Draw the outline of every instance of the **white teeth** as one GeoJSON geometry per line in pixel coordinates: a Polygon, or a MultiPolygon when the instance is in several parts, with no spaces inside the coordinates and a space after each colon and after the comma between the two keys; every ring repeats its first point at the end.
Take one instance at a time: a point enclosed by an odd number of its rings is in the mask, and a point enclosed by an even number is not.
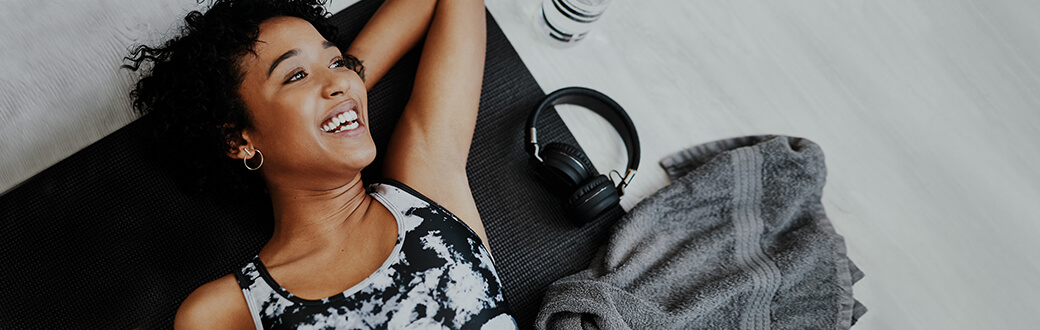
{"type": "Polygon", "coordinates": [[[354,122],[347,125],[341,126],[339,126],[341,127],[332,133],[337,133],[341,132],[345,130],[351,130],[357,128],[358,128],[359,125],[358,122],[354,122]]]}
{"type": "Polygon", "coordinates": [[[322,131],[336,133],[346,130],[357,128],[360,124],[356,121],[358,118],[356,111],[350,110],[330,119],[326,124],[322,126],[322,131]],[[340,126],[345,123],[350,123],[350,125],[340,126]]]}
{"type": "Polygon", "coordinates": [[[343,131],[355,129],[355,128],[359,127],[359,123],[356,121],[352,121],[351,123],[340,127],[331,133],[338,133],[343,131]]]}

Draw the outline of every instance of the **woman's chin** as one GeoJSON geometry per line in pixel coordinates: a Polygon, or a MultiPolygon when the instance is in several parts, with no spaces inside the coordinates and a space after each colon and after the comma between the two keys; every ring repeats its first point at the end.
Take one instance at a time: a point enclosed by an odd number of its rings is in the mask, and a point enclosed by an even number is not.
{"type": "Polygon", "coordinates": [[[373,142],[370,147],[356,149],[352,150],[344,160],[348,163],[350,168],[363,169],[371,165],[375,160],[377,153],[373,142]]]}

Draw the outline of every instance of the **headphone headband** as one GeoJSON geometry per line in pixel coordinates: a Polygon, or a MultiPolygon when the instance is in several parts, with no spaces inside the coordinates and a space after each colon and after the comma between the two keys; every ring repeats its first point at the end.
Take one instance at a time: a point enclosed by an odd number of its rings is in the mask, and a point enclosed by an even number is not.
{"type": "Polygon", "coordinates": [[[599,92],[585,87],[567,87],[555,91],[547,95],[538,105],[528,118],[526,135],[527,139],[526,150],[534,157],[539,159],[538,152],[539,147],[536,128],[537,118],[543,110],[561,104],[573,104],[582,106],[596,113],[607,120],[611,124],[621,137],[628,153],[628,167],[621,184],[625,186],[637,169],[640,155],[639,141],[635,127],[630,118],[620,105],[610,98],[599,92]]]}

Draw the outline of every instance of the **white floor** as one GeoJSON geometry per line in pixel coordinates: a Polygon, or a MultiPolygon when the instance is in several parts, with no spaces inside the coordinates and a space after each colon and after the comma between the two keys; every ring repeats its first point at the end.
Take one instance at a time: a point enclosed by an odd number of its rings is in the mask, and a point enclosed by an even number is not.
{"type": "MultiPolygon", "coordinates": [[[[855,288],[855,295],[870,309],[856,329],[1037,329],[1032,317],[1040,305],[1040,284],[1033,279],[1040,266],[1040,173],[1030,166],[1040,162],[1040,60],[1040,2],[1027,0],[848,0],[614,1],[588,39],[568,48],[552,47],[546,38],[534,34],[533,21],[541,0],[486,0],[487,6],[545,92],[572,85],[591,87],[610,95],[628,110],[639,129],[643,154],[640,169],[623,203],[627,209],[668,182],[656,162],[669,153],[712,140],[750,134],[783,134],[809,138],[824,147],[830,176],[823,200],[838,231],[845,236],[851,257],[868,275],[855,288]]],[[[58,0],[47,2],[0,1],[0,99],[0,191],[6,191],[28,177],[133,120],[126,95],[136,75],[116,69],[130,44],[165,39],[196,1],[58,0]]],[[[565,120],[599,169],[620,168],[625,163],[623,145],[604,121],[584,109],[560,109],[565,120]]],[[[350,6],[354,0],[337,0],[329,7],[334,11],[350,6]]]]}

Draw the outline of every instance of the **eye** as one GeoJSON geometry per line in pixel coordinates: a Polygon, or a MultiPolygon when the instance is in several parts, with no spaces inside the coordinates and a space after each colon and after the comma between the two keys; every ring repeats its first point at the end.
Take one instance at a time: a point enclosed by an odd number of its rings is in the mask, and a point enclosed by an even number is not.
{"type": "Polygon", "coordinates": [[[347,63],[343,58],[340,58],[336,60],[328,67],[333,68],[344,67],[348,64],[347,63]]]}
{"type": "Polygon", "coordinates": [[[297,71],[290,76],[283,84],[287,84],[304,78],[307,76],[307,73],[301,70],[297,71]]]}

